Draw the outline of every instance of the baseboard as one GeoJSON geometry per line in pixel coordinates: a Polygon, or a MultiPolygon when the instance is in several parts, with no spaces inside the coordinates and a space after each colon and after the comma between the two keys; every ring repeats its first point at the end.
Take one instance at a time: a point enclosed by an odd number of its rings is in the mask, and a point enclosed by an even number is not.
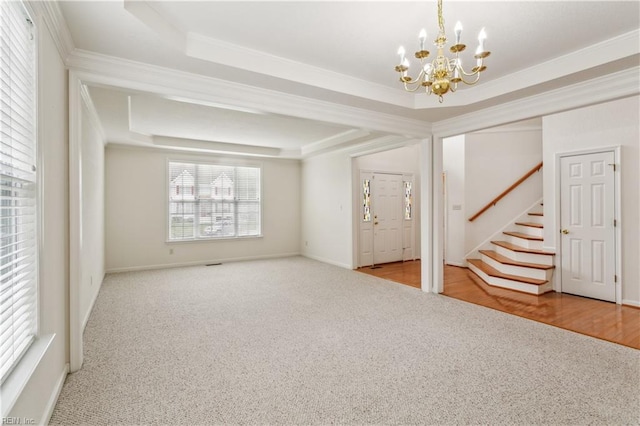
{"type": "Polygon", "coordinates": [[[69,364],[67,363],[64,367],[53,391],[46,406],[43,418],[44,422],[41,423],[44,425],[48,425],[63,387],[67,376],[69,372],[69,364]]]}
{"type": "Polygon", "coordinates": [[[291,253],[284,253],[272,255],[251,256],[243,257],[206,260],[202,260],[189,262],[185,262],[166,264],[145,265],[121,268],[111,268],[106,270],[106,274],[126,272],[132,272],[150,270],[165,269],[194,266],[202,266],[214,263],[225,263],[245,261],[270,259],[290,257],[300,256],[301,252],[295,252],[291,253]]]}
{"type": "Polygon", "coordinates": [[[640,301],[631,300],[627,299],[623,299],[622,301],[622,305],[628,306],[636,308],[640,308],[640,301]]]}
{"type": "Polygon", "coordinates": [[[466,268],[467,266],[466,262],[458,262],[446,261],[445,263],[446,265],[459,267],[466,268]]]}
{"type": "Polygon", "coordinates": [[[318,256],[316,256],[308,254],[302,254],[302,256],[310,259],[329,264],[343,268],[348,269],[353,269],[352,265],[338,262],[318,256]]]}

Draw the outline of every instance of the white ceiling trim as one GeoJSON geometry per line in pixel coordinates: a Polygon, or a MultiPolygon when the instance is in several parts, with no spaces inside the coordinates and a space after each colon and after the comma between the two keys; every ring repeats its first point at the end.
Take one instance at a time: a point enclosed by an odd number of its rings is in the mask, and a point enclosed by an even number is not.
{"type": "MultiPolygon", "coordinates": [[[[188,56],[233,67],[276,77],[321,88],[407,108],[422,109],[438,107],[433,96],[424,96],[424,93],[407,94],[399,88],[393,88],[370,82],[344,74],[313,66],[227,42],[193,33],[184,34],[175,28],[172,24],[145,1],[125,0],[125,8],[142,22],[172,44],[180,49],[188,56]]],[[[640,29],[593,45],[586,48],[489,82],[466,88],[446,100],[448,107],[468,105],[539,84],[629,56],[640,53],[637,41],[640,37],[640,29]]]]}
{"type": "Polygon", "coordinates": [[[181,50],[187,56],[271,76],[372,100],[409,108],[413,108],[413,99],[400,90],[370,82],[347,75],[331,71],[292,60],[194,33],[184,33],[175,28],[169,21],[161,15],[146,1],[134,0],[124,0],[124,8],[145,25],[154,31],[166,42],[181,50]]]}
{"type": "MultiPolygon", "coordinates": [[[[537,85],[575,73],[634,55],[640,54],[640,29],[639,29],[599,43],[523,70],[512,73],[504,77],[486,82],[481,82],[472,88],[464,88],[453,96],[445,98],[447,107],[466,105],[537,85]]],[[[437,98],[418,93],[415,102],[416,109],[429,108],[434,107],[437,98]]]]}
{"type": "Polygon", "coordinates": [[[187,40],[186,36],[163,17],[152,7],[145,1],[140,1],[124,0],[123,5],[126,10],[159,35],[162,40],[184,51],[187,44],[187,40]]]}
{"type": "Polygon", "coordinates": [[[326,150],[340,146],[353,141],[370,135],[370,132],[360,129],[351,129],[341,133],[307,145],[301,148],[301,155],[306,157],[324,150],[326,150]]]}
{"type": "Polygon", "coordinates": [[[271,76],[291,81],[376,101],[408,108],[413,108],[413,98],[400,90],[353,77],[348,75],[284,58],[219,40],[188,32],[185,54],[191,57],[271,76]]]}
{"type": "Polygon", "coordinates": [[[70,69],[77,71],[79,76],[85,83],[111,86],[157,94],[163,96],[176,96],[189,100],[227,105],[343,125],[352,127],[406,135],[417,138],[424,137],[431,134],[431,123],[395,115],[377,112],[279,92],[157,66],[76,49],[69,57],[68,62],[70,69]]]}
{"type": "Polygon", "coordinates": [[[48,1],[36,1],[27,3],[37,16],[39,16],[48,28],[55,45],[63,61],[66,61],[69,55],[74,51],[75,47],[71,34],[59,6],[58,2],[48,1]]]}
{"type": "Polygon", "coordinates": [[[274,148],[218,142],[204,141],[190,139],[158,136],[153,136],[153,145],[157,147],[159,146],[178,150],[225,154],[253,156],[266,157],[279,157],[283,151],[278,148],[274,148]]]}
{"type": "Polygon", "coordinates": [[[352,158],[386,151],[416,144],[419,140],[407,138],[399,136],[395,136],[386,136],[371,140],[364,143],[353,146],[340,150],[345,152],[352,158]]]}
{"type": "Polygon", "coordinates": [[[551,114],[626,97],[640,94],[640,66],[629,69],[548,92],[543,93],[493,107],[433,123],[433,134],[442,137],[448,137],[476,131],[522,120],[551,114]]]}

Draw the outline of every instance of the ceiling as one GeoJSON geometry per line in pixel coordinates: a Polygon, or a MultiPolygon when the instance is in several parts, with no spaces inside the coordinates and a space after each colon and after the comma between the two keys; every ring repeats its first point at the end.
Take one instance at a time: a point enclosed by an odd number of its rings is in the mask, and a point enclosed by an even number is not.
{"type": "MultiPolygon", "coordinates": [[[[480,28],[487,29],[487,49],[492,51],[479,84],[445,96],[443,105],[432,95],[405,93],[393,69],[398,61],[396,50],[401,43],[410,52],[417,47],[417,32],[425,27],[432,41],[437,33],[436,0],[420,2],[312,1],[194,1],[77,1],[59,2],[76,49],[177,70],[282,93],[431,123],[638,66],[639,56],[640,1],[444,1],[445,28],[452,39],[455,21],[463,22],[462,42],[469,46],[462,63],[471,63],[480,28]]],[[[152,93],[136,92],[102,85],[89,90],[109,142],[206,149],[228,152],[240,151],[260,155],[299,158],[333,148],[396,135],[346,125],[270,113],[268,107],[248,110],[229,103],[194,102],[186,98],[169,98],[152,93]]]]}

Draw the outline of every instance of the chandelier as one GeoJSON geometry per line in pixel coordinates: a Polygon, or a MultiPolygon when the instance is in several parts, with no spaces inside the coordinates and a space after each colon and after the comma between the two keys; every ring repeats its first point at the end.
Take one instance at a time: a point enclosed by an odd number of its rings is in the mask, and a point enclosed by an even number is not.
{"type": "Polygon", "coordinates": [[[448,48],[454,57],[445,57],[444,50],[447,41],[444,28],[444,21],[442,13],[442,0],[438,0],[438,13],[439,33],[434,42],[437,48],[437,56],[431,63],[425,60],[431,53],[424,48],[427,36],[426,30],[422,29],[419,35],[419,49],[414,55],[420,62],[420,72],[415,79],[407,74],[411,63],[406,56],[404,47],[400,46],[398,53],[400,57],[400,62],[395,68],[405,89],[410,92],[414,92],[423,86],[427,94],[433,93],[439,97],[439,103],[443,103],[443,95],[450,91],[455,92],[459,82],[469,85],[473,85],[478,82],[482,71],[487,70],[482,60],[491,54],[485,50],[484,44],[486,37],[484,27],[480,32],[478,38],[479,44],[474,56],[477,64],[467,73],[463,68],[459,54],[466,49],[466,45],[459,43],[462,31],[462,24],[458,21],[454,29],[455,35],[455,44],[448,48]]]}

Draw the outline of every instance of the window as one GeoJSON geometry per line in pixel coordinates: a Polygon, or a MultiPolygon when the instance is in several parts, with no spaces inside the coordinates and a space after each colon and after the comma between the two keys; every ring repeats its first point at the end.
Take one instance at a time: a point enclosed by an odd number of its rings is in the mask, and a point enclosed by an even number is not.
{"type": "Polygon", "coordinates": [[[38,218],[37,199],[35,109],[36,102],[35,45],[32,22],[21,2],[2,2],[0,7],[0,215],[0,381],[4,381],[34,340],[37,330],[38,218]]]}
{"type": "Polygon", "coordinates": [[[169,240],[174,241],[185,240],[257,236],[261,235],[261,214],[260,187],[261,169],[257,167],[238,167],[199,163],[169,162],[169,240]]]}
{"type": "Polygon", "coordinates": [[[404,212],[405,220],[412,220],[412,209],[413,205],[412,194],[412,182],[408,181],[404,181],[404,212]]]}

